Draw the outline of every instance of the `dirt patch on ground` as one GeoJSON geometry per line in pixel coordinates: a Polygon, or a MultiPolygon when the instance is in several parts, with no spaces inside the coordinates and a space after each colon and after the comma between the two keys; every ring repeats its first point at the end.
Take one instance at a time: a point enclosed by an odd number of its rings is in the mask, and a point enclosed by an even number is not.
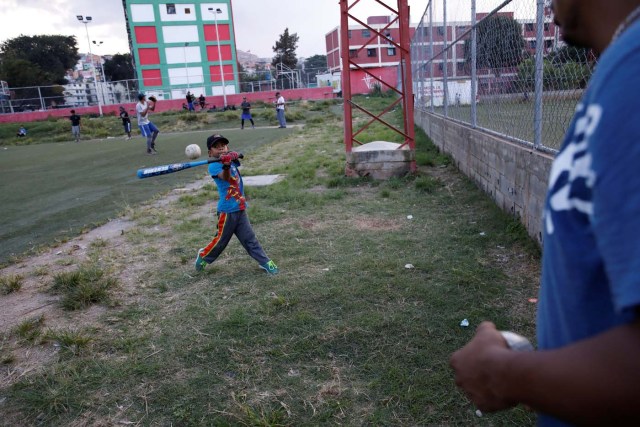
{"type": "MultiPolygon", "coordinates": [[[[3,339],[0,348],[3,358],[12,360],[10,364],[0,366],[0,387],[6,387],[17,381],[25,375],[36,371],[55,359],[59,350],[55,343],[35,344],[20,339],[13,331],[24,321],[43,317],[42,330],[78,330],[78,324],[84,328],[99,327],[99,320],[108,310],[106,306],[95,305],[83,310],[69,312],[62,309],[59,303],[60,297],[49,292],[54,278],[58,273],[75,270],[81,265],[92,261],[91,252],[94,246],[100,247],[102,255],[99,261],[105,264],[108,274],[117,278],[119,284],[112,297],[123,307],[140,299],[140,279],[155,268],[146,257],[144,262],[135,262],[142,248],[127,240],[127,234],[143,229],[130,215],[111,221],[86,233],[35,256],[0,270],[0,275],[5,276],[17,275],[23,277],[21,290],[7,295],[0,295],[0,335],[3,339]]],[[[176,201],[183,195],[198,191],[211,181],[204,179],[174,190],[162,197],[147,203],[142,209],[155,209],[162,208],[176,201]]],[[[152,227],[154,233],[167,233],[169,226],[157,226],[152,227]]],[[[160,253],[169,248],[159,248],[160,253]]]]}
{"type": "Polygon", "coordinates": [[[367,231],[372,230],[377,231],[385,230],[383,231],[396,230],[401,229],[402,225],[400,222],[392,220],[367,217],[363,217],[361,218],[357,218],[352,220],[354,227],[359,230],[367,231]]]}

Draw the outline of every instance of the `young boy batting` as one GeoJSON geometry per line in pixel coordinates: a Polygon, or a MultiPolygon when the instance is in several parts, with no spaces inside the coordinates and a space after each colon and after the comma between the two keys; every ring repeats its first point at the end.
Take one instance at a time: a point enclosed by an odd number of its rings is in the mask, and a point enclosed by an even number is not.
{"type": "Polygon", "coordinates": [[[249,221],[246,211],[247,205],[245,197],[242,178],[238,170],[240,163],[238,159],[238,153],[229,151],[228,147],[229,141],[221,135],[215,134],[207,139],[208,156],[211,158],[220,160],[209,165],[209,173],[215,181],[219,194],[219,201],[217,207],[217,232],[212,241],[205,247],[198,251],[195,263],[195,269],[199,271],[203,270],[207,264],[213,263],[223,251],[234,234],[251,257],[255,259],[261,268],[271,275],[278,274],[279,270],[275,263],[268,258],[257,239],[249,221]]]}

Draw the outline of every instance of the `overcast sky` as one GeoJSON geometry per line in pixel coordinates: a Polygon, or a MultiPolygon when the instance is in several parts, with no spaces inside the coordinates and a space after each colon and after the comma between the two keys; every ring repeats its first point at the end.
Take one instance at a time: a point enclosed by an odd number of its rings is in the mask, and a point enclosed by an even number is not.
{"type": "MultiPolygon", "coordinates": [[[[85,25],[77,21],[76,15],[90,15],[94,19],[88,26],[90,40],[103,41],[103,46],[92,51],[97,55],[129,52],[122,0],[0,0],[0,42],[21,35],[59,34],[76,36],[80,52],[87,52],[88,46],[85,25]]],[[[237,49],[250,52],[262,57],[273,57],[272,46],[286,28],[299,35],[298,57],[307,57],[317,54],[325,54],[324,35],[340,24],[340,8],[338,0],[234,0],[232,4],[235,24],[237,49]]],[[[355,15],[362,18],[371,15],[388,15],[388,11],[371,0],[362,0],[352,9],[355,15]]],[[[448,21],[469,19],[468,0],[449,0],[448,21]]],[[[411,11],[411,22],[418,22],[427,5],[429,0],[409,0],[411,11]]],[[[502,0],[478,0],[478,12],[487,11],[502,0]]],[[[397,1],[386,0],[389,5],[397,6],[397,1]]]]}

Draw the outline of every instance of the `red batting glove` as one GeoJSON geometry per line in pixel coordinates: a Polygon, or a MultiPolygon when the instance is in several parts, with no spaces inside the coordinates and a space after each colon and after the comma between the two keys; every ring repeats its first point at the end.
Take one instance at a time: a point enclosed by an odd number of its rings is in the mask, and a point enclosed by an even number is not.
{"type": "Polygon", "coordinates": [[[225,154],[229,156],[230,156],[232,161],[235,160],[237,160],[239,158],[239,154],[236,152],[229,152],[225,154]]]}
{"type": "Polygon", "coordinates": [[[226,164],[230,164],[233,159],[233,158],[230,154],[232,153],[227,153],[229,154],[224,154],[220,156],[220,159],[221,163],[226,164]]]}

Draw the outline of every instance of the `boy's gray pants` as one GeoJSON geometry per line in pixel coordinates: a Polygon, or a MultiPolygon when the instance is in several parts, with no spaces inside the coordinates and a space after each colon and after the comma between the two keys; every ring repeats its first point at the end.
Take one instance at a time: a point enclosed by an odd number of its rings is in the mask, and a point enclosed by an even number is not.
{"type": "Polygon", "coordinates": [[[224,250],[234,234],[251,257],[254,258],[261,266],[270,260],[269,259],[258,241],[252,228],[245,210],[231,213],[218,213],[217,233],[211,242],[204,248],[200,252],[200,256],[209,264],[214,262],[224,250]]]}

